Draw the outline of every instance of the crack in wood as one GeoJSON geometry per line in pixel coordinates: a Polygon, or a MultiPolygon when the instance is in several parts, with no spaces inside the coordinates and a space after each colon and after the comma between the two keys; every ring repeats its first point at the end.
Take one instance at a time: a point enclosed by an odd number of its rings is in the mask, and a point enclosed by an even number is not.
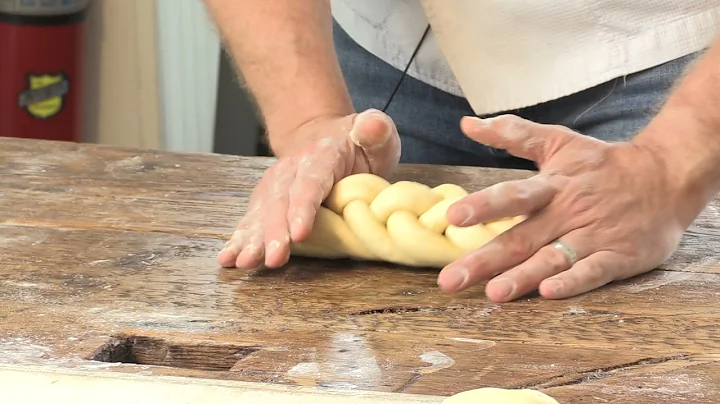
{"type": "Polygon", "coordinates": [[[415,372],[414,372],[413,376],[405,383],[401,386],[393,391],[395,393],[403,393],[409,388],[415,384],[422,378],[422,374],[415,372]]]}
{"type": "Polygon", "coordinates": [[[376,315],[381,314],[399,314],[417,312],[442,312],[471,309],[466,307],[424,307],[402,306],[392,306],[358,311],[349,313],[350,316],[376,315]]]}
{"type": "Polygon", "coordinates": [[[540,389],[566,386],[597,381],[638,366],[649,366],[674,361],[688,360],[691,356],[687,354],[677,354],[679,355],[666,356],[654,358],[646,358],[631,362],[600,368],[596,368],[570,375],[565,374],[551,377],[540,381],[513,386],[512,388],[519,388],[540,389]]]}
{"type": "Polygon", "coordinates": [[[574,310],[571,308],[570,312],[564,313],[563,312],[563,316],[579,316],[610,317],[616,317],[622,315],[622,312],[616,311],[587,310],[583,309],[574,310]]]}
{"type": "Polygon", "coordinates": [[[374,309],[363,310],[350,313],[349,315],[352,316],[372,315],[379,314],[397,314],[413,312],[418,312],[422,310],[431,310],[431,308],[415,307],[396,306],[387,307],[374,309]]]}

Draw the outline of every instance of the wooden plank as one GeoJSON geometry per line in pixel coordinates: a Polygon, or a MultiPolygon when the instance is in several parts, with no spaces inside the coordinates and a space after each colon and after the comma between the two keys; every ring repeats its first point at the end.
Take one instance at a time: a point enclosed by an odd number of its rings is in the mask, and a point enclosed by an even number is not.
{"type": "MultiPolygon", "coordinates": [[[[481,387],[538,388],[564,402],[599,402],[672,403],[682,400],[698,402],[717,398],[720,325],[720,267],[714,252],[720,250],[718,201],[714,201],[686,234],[682,246],[664,268],[569,300],[547,301],[533,295],[501,306],[487,301],[481,286],[457,295],[445,295],[435,286],[437,271],[368,263],[296,259],[282,269],[247,271],[220,269],[214,258],[244,209],[253,186],[273,160],[201,154],[182,154],[46,142],[0,139],[0,320],[0,364],[54,366],[58,369],[191,377],[197,379],[254,382],[380,392],[396,392],[441,396],[481,387]]],[[[395,179],[412,179],[432,185],[450,181],[475,190],[499,181],[529,176],[529,172],[440,167],[403,166],[395,179]]]]}
{"type": "Polygon", "coordinates": [[[6,403],[39,403],[50,402],[58,404],[96,404],[99,400],[107,404],[142,404],[175,403],[195,404],[214,403],[250,404],[263,403],[303,404],[440,404],[444,398],[440,397],[372,392],[341,391],[306,387],[291,387],[266,384],[203,380],[175,377],[120,374],[102,372],[72,371],[47,368],[0,366],[0,398],[6,403]]]}

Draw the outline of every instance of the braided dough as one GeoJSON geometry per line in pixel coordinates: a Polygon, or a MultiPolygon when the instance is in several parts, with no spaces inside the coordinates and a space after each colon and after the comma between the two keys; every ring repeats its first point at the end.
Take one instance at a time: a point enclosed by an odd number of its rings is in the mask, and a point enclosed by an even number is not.
{"type": "Polygon", "coordinates": [[[446,213],[450,205],[469,194],[461,186],[445,184],[432,188],[416,182],[400,181],[392,184],[378,176],[370,174],[357,174],[346,177],[337,183],[318,211],[311,235],[304,242],[293,244],[292,254],[299,256],[327,258],[347,258],[369,261],[381,261],[416,267],[442,267],[489,242],[498,235],[522,221],[523,217],[510,218],[467,227],[458,227],[448,224],[446,213]]]}
{"type": "Polygon", "coordinates": [[[468,391],[454,395],[444,400],[442,404],[542,404],[559,404],[555,399],[537,390],[527,389],[517,389],[482,388],[468,391]]]}

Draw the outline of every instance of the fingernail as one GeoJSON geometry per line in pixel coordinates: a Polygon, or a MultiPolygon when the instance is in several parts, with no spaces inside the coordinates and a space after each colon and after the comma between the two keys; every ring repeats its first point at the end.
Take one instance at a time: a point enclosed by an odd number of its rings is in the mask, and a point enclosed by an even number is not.
{"type": "Polygon", "coordinates": [[[490,124],[491,123],[484,119],[478,118],[480,117],[470,116],[472,117],[468,117],[468,118],[473,125],[477,127],[486,127],[490,125],[490,124]]]}
{"type": "Polygon", "coordinates": [[[548,287],[551,291],[553,297],[560,295],[562,292],[564,287],[564,283],[562,281],[558,280],[548,280],[547,283],[548,287]]]}
{"type": "Polygon", "coordinates": [[[461,221],[459,226],[464,226],[468,224],[473,217],[474,215],[474,211],[473,207],[468,204],[461,204],[460,207],[461,214],[460,215],[461,221]]]}
{"type": "Polygon", "coordinates": [[[268,256],[273,254],[280,248],[281,244],[279,241],[275,240],[274,240],[269,243],[268,242],[267,250],[267,254],[268,256]]]}
{"type": "Polygon", "coordinates": [[[497,292],[499,299],[504,300],[511,296],[515,292],[516,286],[517,286],[515,282],[509,279],[500,279],[493,283],[493,287],[497,292]]]}
{"type": "Polygon", "coordinates": [[[384,112],[378,109],[374,108],[370,108],[358,114],[358,119],[363,119],[366,117],[372,117],[379,118],[385,120],[387,116],[384,112]]]}
{"type": "Polygon", "coordinates": [[[381,148],[391,136],[394,128],[393,124],[389,120],[386,114],[379,110],[375,109],[369,109],[359,114],[355,119],[354,125],[349,134],[350,139],[357,145],[361,146],[365,143],[358,132],[359,125],[366,119],[372,118],[382,120],[385,124],[385,131],[382,137],[373,142],[373,144],[369,145],[370,149],[381,148]]]}
{"type": "Polygon", "coordinates": [[[460,288],[466,284],[469,278],[469,272],[467,268],[463,267],[456,267],[448,270],[448,274],[445,278],[447,279],[443,283],[444,288],[449,290],[454,291],[460,288]]]}

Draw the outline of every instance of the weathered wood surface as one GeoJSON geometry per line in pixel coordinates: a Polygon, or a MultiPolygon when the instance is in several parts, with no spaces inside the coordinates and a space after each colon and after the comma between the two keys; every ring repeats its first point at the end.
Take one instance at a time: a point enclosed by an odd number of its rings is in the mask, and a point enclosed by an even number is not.
{"type": "MultiPolygon", "coordinates": [[[[481,286],[457,295],[445,295],[436,288],[436,271],[296,258],[283,269],[250,271],[220,269],[214,258],[244,210],[249,192],[272,161],[267,159],[115,149],[107,147],[0,138],[0,363],[229,380],[250,381],[443,396],[483,386],[538,388],[564,403],[720,403],[720,205],[716,200],[689,230],[679,250],[662,269],[569,300],[547,301],[535,296],[501,306],[488,302],[481,286]]],[[[442,167],[403,167],[396,178],[411,179],[433,185],[450,181],[475,190],[499,181],[530,175],[524,172],[442,167]]]]}

